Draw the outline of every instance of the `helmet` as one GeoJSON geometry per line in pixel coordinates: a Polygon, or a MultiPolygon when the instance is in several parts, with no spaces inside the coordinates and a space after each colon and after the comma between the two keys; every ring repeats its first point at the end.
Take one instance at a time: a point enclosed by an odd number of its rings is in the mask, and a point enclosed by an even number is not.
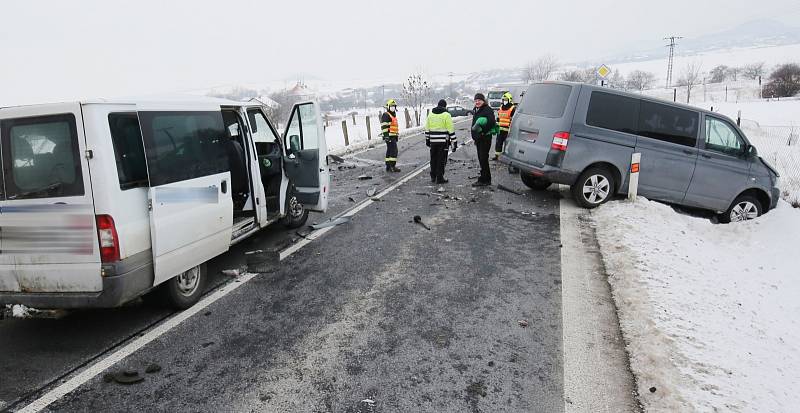
{"type": "Polygon", "coordinates": [[[387,109],[388,108],[392,106],[397,106],[397,103],[395,99],[389,99],[386,104],[387,109]]]}
{"type": "Polygon", "coordinates": [[[505,99],[509,101],[509,103],[513,102],[513,96],[511,93],[507,92],[502,96],[502,99],[505,99]]]}

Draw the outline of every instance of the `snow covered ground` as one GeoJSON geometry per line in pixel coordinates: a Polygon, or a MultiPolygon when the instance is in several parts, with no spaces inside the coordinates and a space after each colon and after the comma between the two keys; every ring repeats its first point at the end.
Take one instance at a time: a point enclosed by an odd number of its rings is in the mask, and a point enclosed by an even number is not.
{"type": "Polygon", "coordinates": [[[800,211],[781,201],[778,208],[756,220],[730,225],[717,225],[706,219],[683,215],[664,205],[641,198],[635,203],[624,201],[609,203],[592,212],[603,257],[611,283],[641,400],[647,411],[683,411],[782,412],[795,411],[800,404],[800,318],[800,272],[794,259],[800,239],[800,211]]]}

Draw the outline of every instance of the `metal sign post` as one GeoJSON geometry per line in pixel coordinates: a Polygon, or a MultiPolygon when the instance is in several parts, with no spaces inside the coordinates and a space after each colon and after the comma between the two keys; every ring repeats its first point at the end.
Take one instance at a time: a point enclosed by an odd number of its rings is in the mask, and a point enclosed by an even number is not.
{"type": "Polygon", "coordinates": [[[637,195],[638,191],[639,173],[640,169],[641,153],[632,153],[629,183],[628,195],[628,199],[635,202],[637,195]]]}

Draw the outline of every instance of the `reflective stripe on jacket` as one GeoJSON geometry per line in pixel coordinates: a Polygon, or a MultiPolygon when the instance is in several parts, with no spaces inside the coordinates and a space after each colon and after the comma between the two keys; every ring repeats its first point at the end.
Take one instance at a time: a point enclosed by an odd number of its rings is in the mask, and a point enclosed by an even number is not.
{"type": "Polygon", "coordinates": [[[510,129],[511,122],[516,105],[512,105],[506,110],[501,107],[498,111],[498,122],[499,130],[502,131],[508,132],[510,129]]]}
{"type": "Polygon", "coordinates": [[[381,117],[381,124],[382,136],[390,138],[399,136],[399,128],[397,118],[387,111],[381,117]]]}
{"type": "Polygon", "coordinates": [[[454,134],[454,128],[451,115],[447,111],[442,111],[442,113],[436,113],[435,109],[427,118],[425,131],[430,143],[446,143],[454,134]]]}

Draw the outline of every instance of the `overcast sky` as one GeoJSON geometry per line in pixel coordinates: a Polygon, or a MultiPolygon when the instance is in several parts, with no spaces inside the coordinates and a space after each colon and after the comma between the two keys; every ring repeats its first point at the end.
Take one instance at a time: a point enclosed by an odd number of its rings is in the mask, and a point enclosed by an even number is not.
{"type": "Polygon", "coordinates": [[[660,47],[666,34],[693,36],[723,30],[754,19],[771,18],[795,25],[800,21],[799,0],[674,0],[659,2],[638,0],[474,1],[424,0],[404,1],[211,1],[207,0],[67,1],[0,0],[0,106],[81,98],[179,92],[233,84],[258,83],[292,79],[300,75],[331,80],[395,79],[399,83],[414,69],[430,73],[467,72],[491,68],[520,66],[544,53],[553,53],[562,61],[588,60],[616,52],[660,47]]]}

